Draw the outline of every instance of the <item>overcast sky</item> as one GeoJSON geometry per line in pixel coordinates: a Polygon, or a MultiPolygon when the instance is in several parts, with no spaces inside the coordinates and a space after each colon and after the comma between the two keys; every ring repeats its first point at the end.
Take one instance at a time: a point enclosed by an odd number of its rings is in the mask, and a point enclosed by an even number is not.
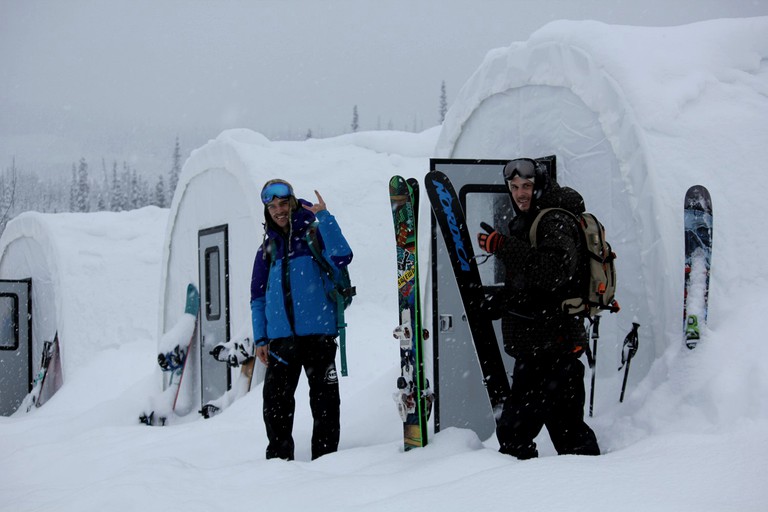
{"type": "Polygon", "coordinates": [[[114,160],[127,161],[142,172],[167,172],[175,139],[178,135],[184,157],[226,128],[251,128],[273,139],[303,136],[310,129],[317,138],[350,131],[353,107],[357,105],[361,130],[381,129],[422,130],[438,124],[440,84],[445,79],[449,103],[489,50],[527,39],[532,32],[554,19],[594,19],[617,24],[646,25],[675,25],[714,18],[768,15],[768,0],[190,0],[0,0],[0,169],[8,169],[14,156],[17,167],[44,175],[56,170],[67,172],[83,156],[93,165],[114,160]]]}

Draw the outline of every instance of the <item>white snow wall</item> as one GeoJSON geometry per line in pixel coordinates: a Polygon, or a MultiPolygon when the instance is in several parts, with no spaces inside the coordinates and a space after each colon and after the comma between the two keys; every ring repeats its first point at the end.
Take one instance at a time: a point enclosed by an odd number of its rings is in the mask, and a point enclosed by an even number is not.
{"type": "MultiPolygon", "coordinates": [[[[615,374],[621,343],[635,316],[641,324],[641,347],[632,366],[631,382],[640,379],[667,349],[677,350],[681,343],[683,282],[682,202],[686,189],[697,182],[697,169],[715,178],[702,183],[711,190],[715,209],[713,271],[710,298],[710,327],[716,327],[725,305],[717,303],[723,287],[732,285],[724,271],[731,262],[718,260],[718,247],[733,237],[763,236],[759,229],[765,216],[753,210],[763,202],[764,191],[750,188],[751,177],[763,172],[768,160],[768,128],[768,114],[768,17],[743,19],[714,20],[685,26],[660,28],[611,26],[596,22],[559,21],[548,24],[524,42],[491,51],[454,100],[441,131],[436,150],[437,157],[500,159],[557,154],[559,183],[576,188],[584,195],[587,207],[603,221],[616,252],[622,312],[613,317],[605,314],[598,374],[615,374]]],[[[759,255],[746,255],[739,264],[749,266],[757,278],[765,275],[759,255]]]]}
{"type": "Polygon", "coordinates": [[[150,340],[154,338],[158,316],[154,299],[157,293],[161,244],[168,211],[154,206],[137,210],[117,213],[109,212],[48,214],[33,212],[22,213],[8,223],[0,239],[0,279],[32,278],[32,324],[33,374],[39,370],[43,342],[52,340],[58,331],[65,382],[72,371],[85,366],[99,351],[141,339],[150,340]]]}

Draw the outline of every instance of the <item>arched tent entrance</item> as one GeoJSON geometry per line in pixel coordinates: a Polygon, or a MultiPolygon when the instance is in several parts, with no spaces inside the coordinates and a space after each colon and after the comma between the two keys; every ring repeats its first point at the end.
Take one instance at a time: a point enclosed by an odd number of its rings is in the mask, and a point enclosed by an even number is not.
{"type": "MultiPolygon", "coordinates": [[[[33,380],[40,370],[45,342],[58,341],[61,371],[54,377],[55,389],[99,351],[141,338],[153,338],[157,316],[156,303],[153,298],[159,261],[159,249],[168,211],[148,206],[139,210],[117,213],[108,212],[45,214],[34,212],[23,213],[9,222],[0,238],[0,300],[3,319],[17,317],[16,328],[3,330],[3,344],[18,347],[3,352],[16,355],[10,360],[14,370],[9,374],[5,365],[0,370],[4,374],[0,396],[4,415],[14,413],[31,388],[33,380]],[[22,315],[23,290],[28,290],[28,315],[22,315]],[[3,287],[10,283],[16,287],[11,291],[3,287]],[[28,329],[22,328],[28,320],[28,329]]],[[[3,366],[10,358],[3,357],[3,366]]]]}
{"type": "MultiPolygon", "coordinates": [[[[681,344],[683,280],[682,205],[686,188],[697,183],[696,170],[730,169],[736,158],[745,174],[756,173],[767,150],[752,129],[765,114],[768,85],[768,18],[753,18],[740,20],[716,20],[686,26],[656,28],[611,26],[596,22],[552,22],[533,34],[528,41],[492,51],[458,94],[447,115],[436,149],[436,157],[456,159],[502,159],[556,155],[559,182],[577,189],[584,196],[587,207],[603,221],[618,257],[619,299],[623,309],[618,315],[604,315],[598,373],[610,395],[602,400],[614,404],[620,381],[617,372],[622,342],[634,319],[641,324],[641,345],[632,366],[629,385],[635,387],[667,350],[678,350],[681,344]]],[[[743,179],[733,180],[723,171],[706,187],[729,191],[754,204],[760,200],[743,179]]],[[[715,222],[715,244],[724,225],[749,237],[749,233],[725,211],[715,222]]],[[[747,214],[742,204],[733,210],[747,214]]],[[[717,282],[710,292],[716,297],[717,282]]]]}

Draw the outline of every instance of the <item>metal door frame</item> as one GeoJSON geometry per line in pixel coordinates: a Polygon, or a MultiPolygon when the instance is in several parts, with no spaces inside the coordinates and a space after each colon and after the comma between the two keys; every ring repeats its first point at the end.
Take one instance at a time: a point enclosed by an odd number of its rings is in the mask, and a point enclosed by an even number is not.
{"type": "MultiPolygon", "coordinates": [[[[231,335],[230,314],[229,259],[229,248],[228,225],[224,224],[198,231],[198,264],[201,296],[200,313],[200,327],[198,331],[198,341],[200,349],[200,388],[201,406],[211,401],[210,397],[206,401],[204,382],[204,358],[211,356],[204,351],[204,338],[206,321],[222,321],[222,316],[225,327],[225,339],[219,342],[229,341],[231,335]],[[219,308],[214,311],[211,310],[212,300],[210,281],[208,270],[207,259],[217,245],[204,246],[200,243],[204,237],[219,233],[223,233],[223,258],[219,263],[219,276],[218,299],[219,308]]],[[[226,391],[231,389],[231,376],[227,363],[215,362],[225,368],[226,376],[226,391]]]]}
{"type": "Polygon", "coordinates": [[[19,397],[19,404],[23,400],[25,395],[32,390],[34,374],[32,316],[32,278],[0,280],[0,284],[22,285],[26,284],[25,290],[19,287],[19,291],[0,291],[0,297],[10,297],[14,299],[12,320],[15,338],[13,346],[0,344],[0,351],[15,352],[25,351],[27,354],[21,353],[16,357],[26,361],[26,371],[22,370],[25,375],[26,384],[24,395],[19,397]],[[26,294],[26,301],[23,300],[22,294],[26,294]],[[26,340],[26,351],[23,345],[26,340]],[[26,315],[26,322],[23,321],[26,315]]]}

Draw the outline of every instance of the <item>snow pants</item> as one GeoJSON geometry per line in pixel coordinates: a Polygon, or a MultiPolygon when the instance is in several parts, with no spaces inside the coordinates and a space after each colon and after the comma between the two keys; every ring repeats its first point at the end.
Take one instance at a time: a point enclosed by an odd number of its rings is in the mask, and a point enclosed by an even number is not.
{"type": "Polygon", "coordinates": [[[497,425],[497,435],[500,445],[500,452],[512,455],[520,459],[536,458],[538,454],[534,439],[545,425],[553,444],[559,454],[600,455],[595,433],[584,421],[585,392],[584,387],[584,366],[581,361],[570,355],[556,357],[537,357],[524,360],[516,360],[510,394],[505,401],[500,419],[497,425]]]}
{"type": "Polygon", "coordinates": [[[307,336],[281,339],[270,343],[269,357],[263,389],[263,414],[268,441],[266,452],[267,459],[276,458],[290,460],[294,458],[293,422],[295,410],[295,393],[303,367],[309,384],[310,406],[313,418],[313,430],[311,444],[312,460],[337,450],[340,433],[340,400],[338,379],[335,362],[336,347],[335,338],[328,336],[307,336]]]}

